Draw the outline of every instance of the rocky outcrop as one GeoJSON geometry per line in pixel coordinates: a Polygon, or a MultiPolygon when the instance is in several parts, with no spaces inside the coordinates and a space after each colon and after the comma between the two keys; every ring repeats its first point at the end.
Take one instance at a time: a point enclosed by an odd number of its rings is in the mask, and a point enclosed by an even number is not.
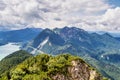
{"type": "Polygon", "coordinates": [[[76,60],[75,62],[75,60],[71,62],[72,65],[66,69],[69,69],[66,71],[68,71],[66,75],[64,74],[57,74],[53,76],[52,77],[53,80],[103,80],[101,75],[94,69],[90,67],[90,66],[85,63],[80,61],[81,60],[76,60]]]}

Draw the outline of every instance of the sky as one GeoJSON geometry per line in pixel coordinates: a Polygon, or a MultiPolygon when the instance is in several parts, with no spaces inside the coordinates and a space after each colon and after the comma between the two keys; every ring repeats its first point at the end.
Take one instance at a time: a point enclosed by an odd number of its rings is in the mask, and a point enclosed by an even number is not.
{"type": "Polygon", "coordinates": [[[120,0],[0,0],[0,30],[11,30],[24,28],[28,27],[45,28],[52,28],[58,27],[60,28],[66,26],[72,27],[70,26],[75,26],[79,28],[91,31],[111,31],[120,32],[120,0]]]}

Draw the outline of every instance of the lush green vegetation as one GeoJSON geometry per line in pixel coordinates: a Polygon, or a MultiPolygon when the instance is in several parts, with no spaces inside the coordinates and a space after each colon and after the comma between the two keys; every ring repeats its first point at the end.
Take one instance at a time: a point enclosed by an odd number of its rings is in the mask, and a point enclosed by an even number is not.
{"type": "MultiPolygon", "coordinates": [[[[52,56],[45,54],[39,54],[41,55],[36,55],[38,56],[34,57],[29,58],[18,65],[10,70],[10,71],[6,73],[1,76],[0,80],[10,80],[8,79],[15,80],[52,80],[51,77],[52,76],[58,73],[60,74],[69,75],[67,70],[68,66],[72,66],[71,63],[71,61],[75,60],[79,60],[82,63],[86,63],[83,60],[78,57],[73,56],[69,54],[64,54],[56,56],[52,56]]],[[[104,80],[106,80],[105,78],[104,80]]]]}
{"type": "Polygon", "coordinates": [[[0,74],[5,73],[3,72],[8,71],[13,67],[24,61],[26,59],[32,56],[32,55],[28,53],[25,51],[19,50],[21,51],[14,52],[14,53],[9,55],[0,61],[0,74]]]}

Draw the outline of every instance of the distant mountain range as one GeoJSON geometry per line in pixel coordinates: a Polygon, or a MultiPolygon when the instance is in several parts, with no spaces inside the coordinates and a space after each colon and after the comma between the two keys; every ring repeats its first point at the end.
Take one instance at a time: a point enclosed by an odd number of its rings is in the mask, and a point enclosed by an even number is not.
{"type": "Polygon", "coordinates": [[[29,41],[35,38],[42,30],[41,28],[27,28],[18,30],[4,31],[0,31],[0,45],[5,44],[11,42],[24,42],[29,41]]]}
{"type": "Polygon", "coordinates": [[[102,31],[86,31],[89,33],[96,33],[101,35],[107,33],[114,37],[120,37],[120,32],[108,31],[110,32],[102,31]]]}
{"type": "Polygon", "coordinates": [[[73,55],[81,56],[81,57],[95,67],[105,75],[113,80],[119,80],[120,78],[118,74],[119,72],[120,74],[120,58],[119,60],[120,54],[120,41],[114,37],[107,33],[102,34],[94,33],[89,33],[86,31],[85,30],[74,27],[65,27],[63,28],[56,28],[52,30],[48,29],[43,30],[37,37],[27,44],[23,46],[23,49],[35,55],[36,55],[42,52],[45,53],[51,54],[53,55],[57,55],[61,53],[70,53],[73,55]],[[111,71],[111,69],[117,70],[115,72],[111,71]],[[107,67],[108,66],[110,67],[107,67]],[[104,67],[106,68],[103,68],[104,67]]]}

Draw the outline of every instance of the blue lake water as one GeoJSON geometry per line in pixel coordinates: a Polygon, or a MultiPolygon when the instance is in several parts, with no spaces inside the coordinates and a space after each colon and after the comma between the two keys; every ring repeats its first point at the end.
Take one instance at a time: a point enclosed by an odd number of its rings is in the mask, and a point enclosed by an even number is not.
{"type": "Polygon", "coordinates": [[[8,43],[8,44],[0,46],[0,60],[4,58],[6,56],[14,52],[19,50],[20,48],[20,46],[15,44],[16,43],[8,43]]]}

